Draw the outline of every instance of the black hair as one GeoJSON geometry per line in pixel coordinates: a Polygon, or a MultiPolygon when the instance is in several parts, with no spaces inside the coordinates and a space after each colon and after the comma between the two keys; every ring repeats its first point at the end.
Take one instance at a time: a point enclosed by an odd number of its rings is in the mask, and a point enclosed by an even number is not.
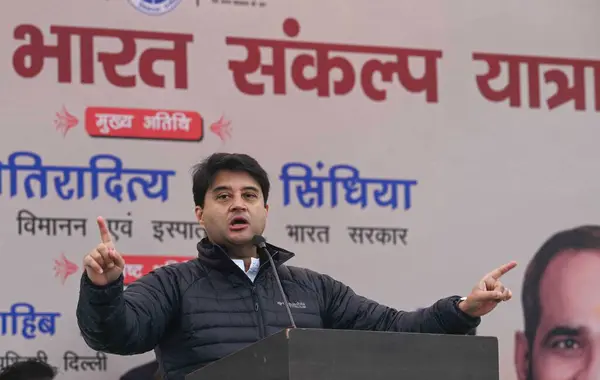
{"type": "Polygon", "coordinates": [[[51,380],[55,378],[56,372],[54,368],[45,362],[33,359],[34,360],[29,360],[15,363],[5,368],[0,374],[0,380],[51,380]]]}
{"type": "Polygon", "coordinates": [[[550,263],[559,253],[572,250],[575,253],[582,250],[591,249],[600,250],[600,226],[592,225],[585,225],[571,229],[558,232],[549,238],[540,248],[528,265],[525,273],[522,291],[522,302],[525,324],[525,333],[531,349],[541,317],[540,290],[540,283],[546,269],[550,263]]]}
{"type": "Polygon", "coordinates": [[[230,153],[214,153],[203,161],[195,165],[193,169],[193,193],[194,201],[196,206],[204,207],[205,196],[208,190],[212,185],[215,177],[221,171],[245,172],[251,176],[259,185],[263,194],[264,201],[266,206],[270,188],[270,183],[266,172],[254,158],[246,154],[230,153]]]}

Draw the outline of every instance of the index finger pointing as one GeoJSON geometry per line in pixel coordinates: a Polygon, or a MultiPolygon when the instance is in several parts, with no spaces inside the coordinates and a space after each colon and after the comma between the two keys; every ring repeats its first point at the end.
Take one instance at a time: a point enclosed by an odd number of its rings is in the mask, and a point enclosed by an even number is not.
{"type": "Polygon", "coordinates": [[[106,222],[103,217],[98,217],[97,220],[98,228],[99,226],[100,235],[102,243],[111,243],[112,239],[109,231],[108,230],[106,222]]]}
{"type": "Polygon", "coordinates": [[[491,272],[490,272],[489,276],[495,279],[498,279],[503,275],[511,270],[517,266],[517,263],[514,261],[512,261],[508,263],[503,265],[496,269],[491,272]]]}

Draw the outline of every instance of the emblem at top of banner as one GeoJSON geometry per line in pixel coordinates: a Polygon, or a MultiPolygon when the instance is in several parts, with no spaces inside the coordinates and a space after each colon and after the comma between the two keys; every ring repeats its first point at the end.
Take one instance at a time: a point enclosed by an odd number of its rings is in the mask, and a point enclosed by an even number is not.
{"type": "Polygon", "coordinates": [[[150,15],[157,16],[165,14],[173,10],[180,4],[182,0],[128,0],[131,5],[136,9],[141,12],[150,15]]]}

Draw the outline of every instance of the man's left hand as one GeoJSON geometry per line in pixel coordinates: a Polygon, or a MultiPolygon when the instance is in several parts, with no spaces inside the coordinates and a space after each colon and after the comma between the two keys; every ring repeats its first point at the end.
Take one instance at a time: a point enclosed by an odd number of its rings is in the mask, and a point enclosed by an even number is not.
{"type": "Polygon", "coordinates": [[[498,268],[484,276],[477,286],[473,288],[471,294],[463,301],[458,304],[458,307],[467,314],[473,317],[480,317],[486,315],[496,307],[499,302],[511,300],[512,292],[499,281],[500,277],[511,270],[516,267],[517,263],[513,261],[498,268]]]}

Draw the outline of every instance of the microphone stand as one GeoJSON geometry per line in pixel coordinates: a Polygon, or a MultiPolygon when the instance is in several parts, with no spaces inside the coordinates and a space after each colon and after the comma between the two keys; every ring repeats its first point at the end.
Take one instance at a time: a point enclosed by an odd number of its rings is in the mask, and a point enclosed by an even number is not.
{"type": "Polygon", "coordinates": [[[293,317],[291,311],[288,301],[283,289],[281,281],[279,277],[272,257],[267,248],[265,239],[261,236],[258,235],[253,238],[253,242],[262,253],[266,255],[271,265],[272,271],[274,275],[281,295],[291,324],[291,328],[297,328],[293,317]]]}

